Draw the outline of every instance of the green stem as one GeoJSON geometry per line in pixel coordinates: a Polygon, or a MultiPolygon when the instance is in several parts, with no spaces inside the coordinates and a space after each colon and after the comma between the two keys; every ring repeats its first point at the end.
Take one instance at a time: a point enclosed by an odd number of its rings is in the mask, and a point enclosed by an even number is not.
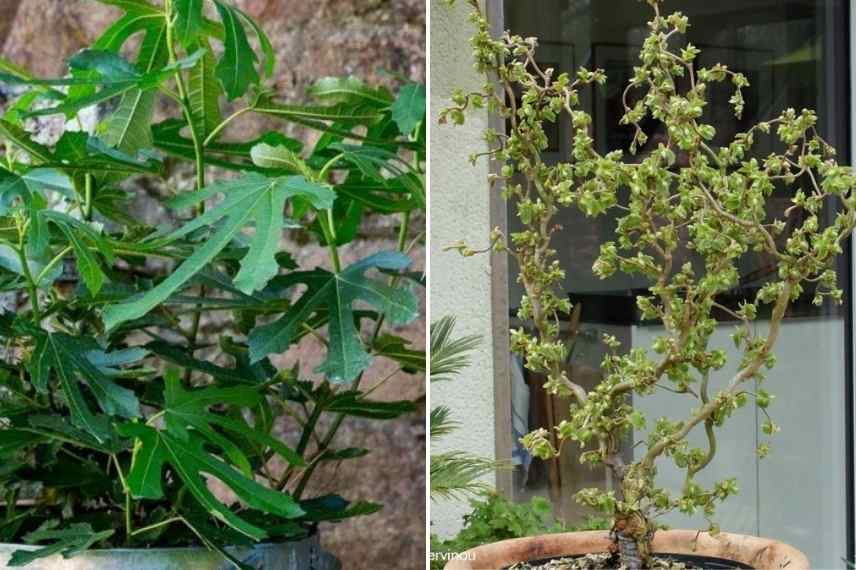
{"type": "MultiPolygon", "coordinates": [[[[315,457],[317,458],[326,451],[337,433],[346,416],[344,413],[339,413],[336,417],[327,433],[320,443],[315,457]]],[[[317,462],[313,462],[302,475],[293,495],[296,500],[300,498],[317,465],[317,462]]],[[[409,230],[410,218],[410,212],[403,212],[402,223],[399,233],[398,249],[403,252],[406,246],[406,238],[409,230]]],[[[383,315],[381,315],[375,325],[369,346],[373,347],[379,335],[385,319],[383,315]]],[[[365,373],[360,373],[351,385],[350,390],[357,390],[365,373]]],[[[390,283],[393,287],[401,279],[398,275],[390,279],[390,283]]]]}
{"type": "MultiPolygon", "coordinates": [[[[194,148],[196,175],[196,191],[201,191],[205,185],[204,145],[201,136],[194,121],[183,77],[180,70],[176,70],[175,77],[178,94],[181,100],[181,105],[185,119],[188,124],[194,148]]],[[[167,27],[166,39],[170,62],[174,63],[176,59],[173,32],[174,22],[172,0],[165,0],[167,27]]],[[[201,321],[201,311],[193,315],[190,331],[187,336],[190,352],[194,351],[201,321]]],[[[205,211],[205,204],[202,200],[197,206],[196,215],[201,216],[205,211]]],[[[192,373],[188,368],[185,374],[185,380],[189,381],[192,373]]],[[[206,291],[203,286],[200,290],[200,296],[205,297],[206,291]]]]}
{"type": "MultiPolygon", "coordinates": [[[[323,412],[323,407],[316,404],[302,431],[300,440],[296,449],[296,453],[301,456],[306,450],[319,420],[323,412]]],[[[276,484],[276,489],[283,490],[288,483],[294,471],[292,465],[286,470],[282,477],[276,484]]],[[[306,472],[311,473],[314,467],[310,465],[306,472]]],[[[294,496],[299,497],[299,495],[294,496]]]]}
{"type": "MultiPolygon", "coordinates": [[[[317,466],[321,462],[317,461],[313,461],[301,477],[295,490],[292,494],[295,500],[299,500],[301,497],[309,481],[317,466]]],[[[323,451],[319,451],[319,454],[324,452],[323,451]]]]}
{"type": "Polygon", "coordinates": [[[167,525],[172,524],[176,522],[184,522],[184,517],[173,517],[163,521],[144,527],[134,530],[131,534],[131,536],[145,533],[167,525]]]}
{"type": "Polygon", "coordinates": [[[68,246],[61,251],[43,268],[35,279],[35,283],[38,288],[42,281],[65,256],[73,250],[72,246],[68,246]]]}
{"type": "MultiPolygon", "coordinates": [[[[181,71],[177,69],[175,73],[176,85],[182,109],[189,128],[194,147],[196,170],[196,182],[197,190],[201,190],[205,184],[203,147],[200,135],[194,122],[184,81],[181,71]]],[[[174,25],[175,21],[171,0],[165,0],[166,19],[167,23],[166,32],[166,39],[169,61],[173,65],[177,60],[174,42],[174,25]]]]}
{"type": "Polygon", "coordinates": [[[335,234],[333,228],[332,209],[326,211],[326,216],[319,216],[318,221],[322,231],[324,238],[328,245],[329,253],[334,272],[337,273],[341,272],[341,263],[336,242],[335,234]]]}
{"type": "MultiPolygon", "coordinates": [[[[341,272],[341,264],[336,243],[337,240],[333,215],[333,210],[331,207],[323,217],[319,216],[318,221],[321,227],[324,238],[328,245],[331,262],[336,273],[341,272]]],[[[326,162],[318,174],[318,179],[323,183],[328,183],[327,179],[333,166],[338,160],[342,158],[343,154],[339,154],[326,162]]]]}
{"type": "Polygon", "coordinates": [[[111,454],[111,458],[116,468],[125,497],[125,510],[124,514],[125,522],[125,529],[126,539],[129,540],[133,535],[133,521],[132,519],[133,505],[131,497],[131,493],[117,456],[115,454],[111,454]]]}
{"type": "Polygon", "coordinates": [[[205,139],[202,144],[202,148],[206,147],[215,140],[230,123],[242,115],[253,110],[253,107],[245,107],[233,113],[219,124],[205,139]]]}
{"type": "Polygon", "coordinates": [[[26,280],[33,313],[33,322],[38,325],[41,320],[41,313],[38,295],[38,286],[31,273],[27,257],[25,251],[25,247],[22,234],[19,245],[16,249],[22,266],[22,271],[26,280]]]}
{"type": "Polygon", "coordinates": [[[411,216],[411,212],[409,210],[404,212],[403,211],[402,224],[399,231],[398,248],[399,251],[404,252],[407,246],[406,240],[408,235],[411,216]]]}
{"type": "Polygon", "coordinates": [[[154,414],[147,420],[146,425],[149,426],[153,426],[155,421],[164,416],[165,414],[165,410],[162,410],[154,414]]]}
{"type": "Polygon", "coordinates": [[[91,221],[92,217],[92,212],[93,206],[92,202],[93,182],[93,178],[92,174],[88,173],[85,176],[85,199],[83,211],[84,220],[91,221]]]}
{"type": "Polygon", "coordinates": [[[319,179],[324,182],[327,182],[327,178],[329,173],[332,168],[344,155],[344,153],[340,153],[331,159],[326,162],[319,173],[319,179]]]}

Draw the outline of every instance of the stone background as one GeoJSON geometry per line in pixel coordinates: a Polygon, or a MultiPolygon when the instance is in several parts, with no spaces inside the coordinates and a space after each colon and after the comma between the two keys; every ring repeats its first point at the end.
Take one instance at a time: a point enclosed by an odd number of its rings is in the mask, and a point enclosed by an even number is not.
{"type": "MultiPolygon", "coordinates": [[[[377,514],[324,528],[324,544],[343,560],[344,569],[413,569],[425,567],[425,438],[424,379],[399,374],[374,393],[379,399],[417,399],[421,411],[392,422],[346,421],[337,440],[339,447],[366,447],[374,450],[369,456],[316,475],[316,492],[339,492],[350,497],[383,502],[386,507],[377,514]]],[[[425,82],[425,1],[417,0],[235,0],[238,5],[260,21],[274,43],[278,56],[275,85],[283,99],[300,100],[306,86],[322,76],[353,74],[372,83],[394,87],[401,76],[425,82]]],[[[40,75],[56,75],[64,72],[63,59],[92,41],[117,12],[90,0],[0,0],[0,54],[40,75]]],[[[351,261],[379,249],[394,247],[395,221],[368,217],[358,241],[343,250],[343,262],[351,261]]],[[[306,341],[281,357],[283,365],[299,361],[307,372],[315,365],[321,347],[306,341]]],[[[326,253],[302,244],[284,244],[303,268],[326,264],[326,253]]],[[[228,136],[244,137],[275,125],[250,117],[229,131],[228,136]]],[[[424,319],[402,332],[419,347],[424,346],[424,319]]],[[[387,375],[391,369],[379,362],[367,376],[366,386],[387,375]]],[[[424,249],[418,247],[413,254],[416,269],[424,269],[424,249]]],[[[208,322],[202,331],[215,336],[218,332],[217,322],[208,322]]],[[[413,232],[414,238],[424,227],[424,219],[416,219],[413,232]]]]}

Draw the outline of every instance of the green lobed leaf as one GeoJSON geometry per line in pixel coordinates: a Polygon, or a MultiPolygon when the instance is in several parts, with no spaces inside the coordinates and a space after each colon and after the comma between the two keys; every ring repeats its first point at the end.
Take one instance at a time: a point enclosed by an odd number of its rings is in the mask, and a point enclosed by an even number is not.
{"type": "Polygon", "coordinates": [[[360,175],[351,174],[342,184],[336,186],[336,192],[342,198],[346,197],[374,210],[385,214],[410,211],[420,208],[421,204],[419,197],[411,192],[413,185],[418,183],[415,175],[410,174],[400,177],[388,178],[381,182],[369,180],[360,175]]]}
{"type": "Polygon", "coordinates": [[[0,119],[0,136],[1,136],[27,152],[27,153],[35,163],[44,163],[52,161],[54,157],[50,149],[43,145],[34,141],[29,133],[22,128],[5,120],[0,119]]]}
{"type": "Polygon", "coordinates": [[[375,341],[373,349],[376,354],[395,361],[401,365],[404,371],[411,373],[422,372],[426,372],[426,354],[424,350],[415,350],[407,347],[411,344],[408,340],[392,335],[387,334],[381,336],[375,341]]]}
{"type": "Polygon", "coordinates": [[[252,84],[259,84],[259,77],[255,67],[257,56],[250,45],[239,13],[232,7],[218,0],[214,0],[225,30],[224,52],[217,66],[216,73],[218,78],[221,82],[229,100],[234,100],[244,95],[252,84]]]}
{"type": "Polygon", "coordinates": [[[43,196],[46,191],[56,191],[68,197],[73,195],[74,189],[71,180],[63,173],[51,168],[43,168],[39,167],[20,174],[0,168],[0,215],[7,215],[9,210],[18,198],[33,213],[47,202],[43,196]]]}
{"type": "Polygon", "coordinates": [[[75,523],[58,529],[60,522],[54,519],[45,522],[37,529],[24,537],[25,541],[31,544],[53,541],[50,545],[36,550],[16,550],[12,555],[8,564],[12,567],[25,566],[38,559],[61,553],[66,558],[70,558],[109,538],[114,533],[113,529],[97,532],[87,523],[75,523]]]}
{"type": "Polygon", "coordinates": [[[206,266],[239,234],[243,227],[252,221],[256,222],[256,231],[234,284],[245,293],[260,289],[279,269],[275,256],[284,223],[283,211],[286,200],[299,196],[305,198],[317,208],[326,209],[332,207],[335,194],[328,188],[308,181],[300,176],[269,178],[255,174],[248,174],[240,179],[216,182],[201,191],[182,195],[172,202],[172,206],[178,208],[187,207],[220,193],[226,197],[221,203],[164,238],[160,238],[159,243],[168,244],[195,231],[220,224],[211,237],[156,287],[127,302],[108,306],[104,312],[105,325],[109,331],[123,322],[141,317],[166,300],[206,266]]]}
{"type": "Polygon", "coordinates": [[[325,409],[330,412],[340,413],[351,416],[372,419],[393,419],[403,414],[416,411],[414,403],[408,400],[402,401],[376,401],[365,399],[361,391],[349,391],[334,395],[332,400],[326,403],[325,409]]]}
{"type": "Polygon", "coordinates": [[[194,497],[211,515],[238,531],[256,540],[262,540],[268,536],[266,530],[245,520],[222,503],[209,489],[203,474],[216,478],[228,487],[246,504],[267,513],[289,519],[299,517],[305,513],[287,493],[270,489],[245,476],[231,466],[205,450],[202,440],[189,432],[187,440],[167,430],[159,431],[154,428],[138,423],[126,423],[118,426],[120,434],[137,439],[131,469],[127,476],[128,485],[135,498],[159,499],[164,496],[162,480],[164,467],[168,464],[181,479],[194,497]]]}
{"type": "Polygon", "coordinates": [[[145,345],[146,349],[165,361],[190,370],[197,371],[210,376],[220,384],[233,384],[258,385],[258,379],[242,370],[222,367],[211,362],[199,360],[190,355],[185,348],[170,345],[162,341],[154,341],[145,345]]]}
{"type": "Polygon", "coordinates": [[[255,20],[237,7],[234,7],[235,12],[252,28],[258,39],[265,60],[264,67],[264,74],[266,78],[272,77],[274,72],[276,60],[275,53],[271,42],[269,38],[262,28],[257,24],[255,20]]]}
{"type": "Polygon", "coordinates": [[[381,112],[373,108],[365,108],[348,105],[314,106],[281,104],[271,101],[263,101],[254,109],[259,113],[279,116],[298,123],[303,122],[310,126],[322,121],[341,122],[359,124],[371,124],[380,120],[383,116],[381,112]]]}
{"type": "Polygon", "coordinates": [[[32,116],[42,115],[65,114],[70,117],[83,109],[122,95],[134,89],[148,90],[157,88],[162,82],[173,76],[176,71],[192,68],[203,55],[202,49],[176,62],[149,73],[140,73],[129,63],[118,55],[110,52],[97,50],[83,50],[70,59],[69,65],[75,69],[87,72],[85,76],[59,79],[42,79],[26,81],[0,74],[0,82],[30,84],[39,86],[50,85],[85,85],[102,86],[100,90],[93,92],[86,91],[79,96],[74,97],[70,94],[57,106],[44,109],[39,109],[29,112],[32,116]]]}
{"type": "Polygon", "coordinates": [[[8,428],[0,429],[0,458],[6,460],[17,451],[48,441],[45,435],[34,433],[28,430],[8,428]]]}
{"type": "Polygon", "coordinates": [[[195,42],[204,28],[204,14],[203,10],[204,0],[175,0],[174,5],[174,9],[176,13],[176,22],[175,27],[176,35],[181,44],[189,49],[191,45],[195,42]]]}
{"type": "Polygon", "coordinates": [[[165,379],[165,416],[167,429],[183,439],[188,439],[191,430],[221,449],[234,465],[244,472],[247,477],[252,477],[252,466],[239,445],[244,442],[252,442],[264,449],[270,449],[290,464],[300,466],[304,465],[303,458],[290,448],[271,436],[268,432],[256,431],[245,422],[209,409],[213,406],[230,406],[235,410],[258,407],[265,398],[257,386],[209,387],[191,390],[184,390],[179,375],[168,372],[165,379]]]}
{"type": "Polygon", "coordinates": [[[372,125],[384,119],[384,112],[371,105],[359,106],[344,104],[325,106],[315,106],[295,105],[278,103],[268,98],[263,98],[254,108],[255,112],[280,118],[287,121],[309,127],[321,132],[330,133],[343,137],[358,138],[365,138],[352,132],[357,125],[372,125]]]}
{"type": "Polygon", "coordinates": [[[76,427],[62,415],[45,415],[37,414],[26,417],[32,432],[37,433],[47,438],[51,441],[62,441],[78,447],[90,449],[105,453],[119,453],[125,448],[121,439],[112,432],[104,441],[100,441],[86,431],[76,427]]]}
{"type": "Polygon", "coordinates": [[[372,358],[365,350],[354,322],[353,303],[359,300],[369,303],[394,324],[403,324],[411,321],[417,315],[417,299],[407,287],[394,288],[382,282],[365,277],[364,273],[371,268],[402,270],[409,266],[411,260],[400,252],[380,252],[353,264],[339,273],[331,273],[320,269],[306,272],[297,272],[277,278],[276,285],[282,288],[304,283],[308,289],[279,320],[255,329],[250,333],[249,343],[251,359],[255,361],[268,355],[286,350],[303,323],[319,310],[326,309],[329,316],[329,339],[326,360],[316,370],[325,374],[334,382],[345,382],[353,379],[370,365],[372,358]]]}
{"type": "Polygon", "coordinates": [[[188,81],[188,96],[192,118],[197,135],[204,139],[218,127],[222,120],[219,103],[219,97],[220,91],[215,72],[216,61],[209,45],[205,42],[200,45],[204,51],[204,55],[190,71],[188,81]]]}
{"type": "Polygon", "coordinates": [[[51,374],[56,374],[70,410],[72,422],[89,433],[101,443],[109,439],[109,427],[92,412],[82,389],[82,384],[87,386],[105,414],[131,418],[140,416],[139,402],[133,392],[116,384],[88,359],[87,353],[98,346],[93,340],[83,337],[76,337],[63,333],[52,333],[33,328],[29,332],[35,340],[35,346],[27,366],[34,386],[40,393],[46,393],[50,388],[51,374]]]}
{"type": "Polygon", "coordinates": [[[108,51],[118,53],[127,40],[135,34],[149,29],[153,26],[165,25],[163,15],[159,13],[152,13],[138,10],[134,10],[127,13],[108,27],[92,45],[92,49],[108,51]]]}
{"type": "MultiPolygon", "coordinates": [[[[244,142],[213,142],[205,147],[206,163],[232,170],[258,172],[263,170],[255,165],[249,160],[252,147],[262,143],[274,146],[282,146],[294,152],[301,152],[302,142],[287,137],[277,131],[269,131],[255,140],[244,142]]],[[[168,154],[191,161],[195,160],[193,141],[180,135],[185,123],[176,119],[170,119],[152,126],[152,130],[155,147],[168,154]]]]}
{"type": "Polygon", "coordinates": [[[88,289],[93,295],[97,295],[103,285],[105,276],[96,257],[87,244],[92,243],[102,255],[110,262],[114,260],[112,248],[105,239],[86,223],[60,212],[46,209],[38,212],[33,222],[29,245],[31,250],[40,255],[48,249],[48,242],[47,225],[54,225],[60,230],[74,250],[78,269],[88,289]]]}
{"type": "Polygon", "coordinates": [[[325,103],[332,104],[359,102],[368,102],[384,108],[393,103],[393,98],[386,89],[369,87],[360,78],[352,77],[326,77],[317,81],[307,89],[307,95],[325,103]]]}
{"type": "Polygon", "coordinates": [[[380,510],[381,505],[374,503],[361,501],[354,503],[348,501],[338,495],[325,495],[300,502],[301,506],[307,513],[304,519],[317,522],[328,521],[340,521],[351,517],[371,514],[380,510]]]}
{"type": "Polygon", "coordinates": [[[255,145],[251,150],[250,155],[253,163],[261,167],[289,171],[303,174],[307,174],[310,170],[300,154],[285,146],[275,146],[265,143],[255,145]]]}
{"type": "MultiPolygon", "coordinates": [[[[95,173],[104,172],[161,174],[163,170],[163,164],[160,157],[156,157],[150,152],[146,152],[144,148],[133,154],[119,148],[114,148],[108,145],[104,140],[78,132],[66,132],[55,147],[55,157],[61,161],[51,165],[69,173],[91,172],[95,173]]],[[[136,144],[123,144],[127,149],[133,148],[136,144]]],[[[125,139],[128,143],[133,142],[129,139],[125,139]]]]}
{"type": "Polygon", "coordinates": [[[426,113],[426,90],[424,85],[413,83],[404,86],[399,93],[398,97],[392,106],[392,117],[398,126],[401,134],[410,134],[421,124],[425,117],[426,113]]]}
{"type": "MultiPolygon", "coordinates": [[[[152,137],[150,128],[158,93],[150,89],[134,88],[124,94],[116,108],[107,120],[104,128],[103,139],[105,143],[129,154],[134,154],[141,149],[152,147],[152,137]]],[[[146,33],[141,46],[136,68],[141,74],[149,74],[164,66],[168,60],[168,52],[166,44],[166,26],[161,21],[159,25],[151,26],[146,33]]]]}

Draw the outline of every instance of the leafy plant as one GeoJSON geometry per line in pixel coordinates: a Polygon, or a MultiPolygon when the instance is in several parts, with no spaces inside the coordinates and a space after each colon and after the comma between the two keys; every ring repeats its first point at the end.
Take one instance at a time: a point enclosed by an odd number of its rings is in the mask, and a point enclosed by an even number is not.
{"type": "Polygon", "coordinates": [[[386,420],[414,410],[412,402],[373,401],[363,375],[376,357],[390,359],[409,374],[425,372],[424,352],[411,347],[392,330],[419,317],[408,253],[422,241],[412,227],[424,208],[425,89],[410,82],[396,95],[353,78],[321,78],[309,91],[310,105],[282,103],[267,85],[275,66],[272,44],[258,24],[226,0],[100,0],[123,11],[91,46],[70,57],[65,77],[43,79],[0,59],[0,81],[19,93],[0,119],[0,291],[18,298],[18,310],[0,315],[0,331],[4,344],[0,366],[0,488],[3,494],[0,540],[42,545],[41,550],[15,553],[13,567],[53,554],[71,556],[90,548],[206,545],[241,567],[222,547],[303,538],[321,523],[374,512],[380,505],[346,500],[338,495],[308,496],[308,485],[320,464],[363,457],[369,450],[335,448],[335,436],[346,416],[386,420]],[[380,214],[398,220],[396,251],[380,251],[344,265],[339,252],[358,236],[362,219],[380,214]],[[248,113],[320,131],[312,149],[274,129],[245,142],[224,139],[225,128],[248,113]],[[125,181],[143,175],[165,190],[161,206],[175,215],[176,226],[150,226],[128,209],[134,191],[125,181]],[[277,368],[271,359],[310,336],[326,348],[318,382],[300,378],[299,368],[277,368]],[[329,251],[329,268],[298,268],[283,241],[286,231],[302,243],[313,241],[329,251]],[[29,130],[31,117],[61,115],[69,127],[55,144],[42,144],[29,130]],[[106,117],[87,132],[82,110],[99,105],[106,117]],[[179,113],[155,124],[155,111],[165,99],[179,113]],[[175,176],[193,168],[194,189],[180,190],[175,176]],[[203,322],[217,313],[218,335],[203,335],[203,322]],[[237,498],[229,502],[208,483],[216,479],[237,498]]]}
{"type": "MultiPolygon", "coordinates": [[[[592,118],[580,105],[580,89],[607,81],[603,70],[578,69],[575,77],[536,64],[537,41],[506,33],[495,39],[476,2],[470,1],[477,30],[472,41],[477,69],[489,76],[483,90],[473,93],[457,92],[439,120],[463,124],[467,109],[485,107],[509,121],[509,133],[485,132],[490,157],[502,166],[491,182],[504,183],[503,196],[514,201],[523,230],[506,237],[495,230],[492,247],[516,258],[526,294],[520,305],[519,318],[532,322],[537,332],[512,331],[512,346],[530,370],[547,376],[545,389],[570,400],[570,417],[551,431],[540,429],[522,439],[533,455],[546,459],[555,457],[566,440],[583,446],[582,461],[612,471],[613,490],[583,489],[577,498],[614,519],[612,530],[625,568],[647,567],[657,516],[673,510],[713,517],[716,504],[738,492],[735,479],[726,479],[706,488],[695,478],[717,451],[716,432],[731,415],[752,401],[767,418],[762,430],[770,436],[779,429],[767,414],[773,396],[764,388],[765,372],[776,364],[774,350],[788,306],[802,295],[812,295],[816,304],[842,300],[833,265],[856,224],[856,180],[851,169],[837,164],[834,150],[818,133],[814,111],[787,109],[774,119],[758,123],[723,144],[714,143],[717,127],[704,121],[712,84],[729,83],[734,89],[729,101],[737,118],[742,114],[747,77],[721,64],[697,67],[698,47],[678,42],[690,23],[682,13],[661,14],[659,0],[646,0],[654,13],[626,94],[639,95],[631,105],[627,96],[622,123],[635,129],[631,154],[649,142],[643,120],[657,125],[666,139],[629,160],[620,151],[598,154],[590,130],[592,118]],[[589,392],[567,375],[564,365],[567,349],[559,336],[558,317],[572,312],[571,302],[558,290],[565,276],[551,243],[554,216],[565,207],[577,207],[591,217],[618,210],[615,240],[604,243],[592,270],[603,279],[619,271],[648,278],[650,289],[636,299],[643,318],[661,321],[665,331],[648,350],[636,347],[622,353],[617,339],[604,338],[613,351],[602,362],[603,380],[589,392]],[[647,418],[632,402],[662,387],[687,396],[685,415],[658,419],[634,448],[635,461],[625,464],[621,453],[632,431],[645,431],[647,418]],[[736,307],[728,307],[721,297],[738,283],[738,260],[758,251],[776,262],[777,270],[756,294],[736,307]],[[548,143],[544,127],[565,115],[572,125],[572,160],[549,165],[540,158],[548,143]],[[729,353],[712,341],[720,309],[739,322],[732,335],[738,372],[720,386],[710,376],[725,367],[729,353]],[[657,485],[657,461],[668,458],[687,475],[678,495],[657,485]],[[787,192],[792,203],[781,220],[766,208],[774,188],[787,192]],[[752,147],[762,136],[770,138],[779,150],[761,158],[752,147]],[[770,326],[764,333],[752,324],[768,305],[770,326]],[[696,448],[687,439],[694,430],[704,430],[706,444],[696,448]],[[505,94],[522,93],[520,102],[505,94]]],[[[769,452],[767,441],[757,447],[761,457],[769,452]]],[[[463,254],[475,252],[461,243],[463,254]]],[[[713,522],[708,532],[719,532],[713,522]]]]}
{"type": "Polygon", "coordinates": [[[534,497],[527,503],[516,503],[497,492],[489,492],[480,497],[470,500],[471,511],[465,515],[463,528],[455,537],[444,540],[435,535],[431,536],[431,570],[442,570],[448,560],[443,554],[460,553],[475,547],[508,539],[579,530],[602,530],[609,527],[608,521],[595,517],[587,517],[580,525],[569,527],[554,518],[549,500],[543,497],[534,497]]]}
{"type": "MultiPolygon", "coordinates": [[[[487,488],[478,479],[500,467],[501,463],[460,451],[448,451],[430,454],[430,491],[432,499],[453,499],[484,492],[487,488]]],[[[470,364],[468,354],[478,346],[480,339],[476,336],[453,338],[455,320],[454,316],[445,316],[430,326],[430,382],[450,381],[470,364]]],[[[452,419],[450,409],[445,406],[435,406],[430,412],[430,438],[432,443],[436,443],[443,437],[459,428],[459,423],[452,419]]]]}

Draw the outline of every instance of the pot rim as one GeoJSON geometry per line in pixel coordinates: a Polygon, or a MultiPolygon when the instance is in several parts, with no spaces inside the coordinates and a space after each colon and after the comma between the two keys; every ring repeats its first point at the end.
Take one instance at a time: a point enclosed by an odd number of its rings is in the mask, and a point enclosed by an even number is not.
{"type": "MultiPolygon", "coordinates": [[[[722,532],[714,536],[705,531],[693,530],[661,530],[656,532],[652,544],[655,553],[684,554],[693,554],[727,559],[744,563],[756,568],[786,568],[790,570],[810,570],[809,560],[801,551],[787,544],[772,539],[740,534],[722,532]]],[[[446,564],[445,570],[494,570],[520,562],[609,551],[613,544],[608,531],[584,531],[553,534],[507,540],[481,546],[466,551],[446,564]]]]}
{"type": "MultiPolygon", "coordinates": [[[[144,547],[134,548],[123,547],[117,548],[92,548],[79,553],[78,557],[90,554],[114,554],[137,553],[143,552],[157,554],[177,553],[183,551],[197,551],[216,552],[201,544],[195,546],[155,547],[148,548],[144,547]]],[[[230,545],[223,547],[227,550],[236,549],[271,549],[290,544],[297,544],[319,540],[320,536],[318,529],[313,529],[311,533],[297,540],[285,540],[277,542],[262,542],[246,545],[230,545]]],[[[9,549],[32,551],[44,547],[39,545],[0,542],[0,550],[9,549]]]]}

